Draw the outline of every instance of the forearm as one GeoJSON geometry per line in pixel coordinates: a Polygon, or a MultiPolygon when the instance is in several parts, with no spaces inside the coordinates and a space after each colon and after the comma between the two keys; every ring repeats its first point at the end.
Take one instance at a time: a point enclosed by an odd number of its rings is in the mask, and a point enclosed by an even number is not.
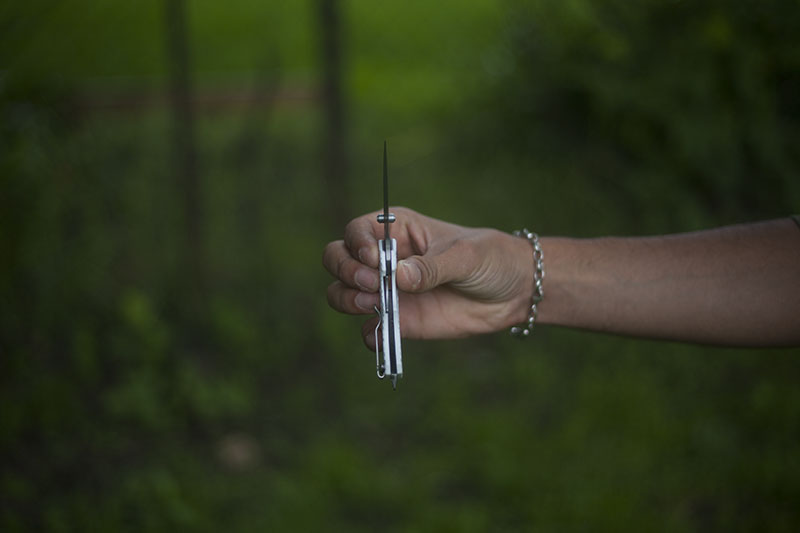
{"type": "Polygon", "coordinates": [[[800,229],[789,219],[663,237],[586,239],[542,238],[546,266],[545,297],[539,308],[539,322],[628,335],[726,345],[783,345],[800,343],[800,229]]]}

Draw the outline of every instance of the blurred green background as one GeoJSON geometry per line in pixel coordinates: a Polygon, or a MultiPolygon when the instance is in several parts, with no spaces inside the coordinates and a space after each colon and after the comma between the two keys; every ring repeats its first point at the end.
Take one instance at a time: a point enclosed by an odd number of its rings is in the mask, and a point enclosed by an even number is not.
{"type": "Polygon", "coordinates": [[[335,314],[324,301],[328,277],[319,262],[324,244],[341,236],[345,220],[381,207],[381,143],[388,140],[392,202],[463,224],[512,230],[526,225],[545,235],[597,236],[678,232],[800,212],[800,5],[797,1],[513,0],[234,2],[32,0],[0,4],[0,530],[393,531],[796,531],[800,525],[800,358],[798,350],[731,350],[628,339],[542,327],[524,344],[499,334],[460,341],[404,343],[406,375],[395,392],[374,376],[374,357],[360,343],[360,319],[335,314]]]}

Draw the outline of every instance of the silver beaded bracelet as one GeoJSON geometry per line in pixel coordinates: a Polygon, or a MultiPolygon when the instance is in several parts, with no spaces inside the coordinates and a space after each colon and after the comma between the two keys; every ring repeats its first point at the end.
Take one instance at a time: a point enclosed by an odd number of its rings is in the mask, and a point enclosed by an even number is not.
{"type": "Polygon", "coordinates": [[[533,287],[530,311],[527,322],[512,327],[510,330],[511,335],[523,338],[529,335],[536,321],[538,313],[538,304],[543,300],[543,281],[545,274],[543,260],[543,254],[538,235],[534,232],[530,232],[526,229],[513,231],[513,235],[527,239],[531,244],[533,249],[534,269],[533,287]]]}

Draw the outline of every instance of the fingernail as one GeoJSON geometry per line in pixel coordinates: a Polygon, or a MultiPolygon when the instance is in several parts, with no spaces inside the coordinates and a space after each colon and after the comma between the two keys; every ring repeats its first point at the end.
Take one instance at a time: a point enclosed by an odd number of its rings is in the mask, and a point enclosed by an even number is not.
{"type": "Polygon", "coordinates": [[[422,276],[421,271],[418,265],[412,262],[400,261],[399,264],[399,268],[405,269],[407,279],[411,282],[412,289],[416,288],[420,285],[422,276]]]}
{"type": "Polygon", "coordinates": [[[377,295],[373,293],[369,293],[359,292],[355,298],[355,304],[363,310],[367,311],[371,311],[376,304],[377,306],[377,295]]]}
{"type": "Polygon", "coordinates": [[[362,263],[367,265],[374,266],[378,264],[377,249],[374,247],[363,247],[358,250],[358,255],[359,259],[362,263]]]}
{"type": "Polygon", "coordinates": [[[363,269],[359,269],[355,275],[355,282],[361,289],[374,291],[378,289],[379,281],[377,274],[369,270],[363,269]]]}

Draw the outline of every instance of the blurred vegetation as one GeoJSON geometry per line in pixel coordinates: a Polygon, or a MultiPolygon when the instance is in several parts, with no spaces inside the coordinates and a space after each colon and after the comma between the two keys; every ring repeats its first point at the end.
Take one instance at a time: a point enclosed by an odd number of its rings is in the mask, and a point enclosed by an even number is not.
{"type": "MultiPolygon", "coordinates": [[[[396,393],[374,377],[373,356],[361,346],[359,321],[328,310],[320,251],[343,231],[333,220],[322,173],[323,102],[320,96],[320,2],[189,2],[187,25],[200,197],[200,262],[187,260],[185,191],[176,175],[164,4],[155,0],[133,3],[37,0],[0,6],[0,453],[0,528],[4,531],[166,530],[372,530],[455,531],[537,530],[794,531],[800,523],[800,353],[796,350],[726,350],[542,328],[525,344],[500,334],[455,342],[406,342],[406,375],[396,393]]],[[[582,236],[673,232],[800,212],[800,4],[794,1],[552,0],[446,2],[340,2],[346,175],[346,219],[380,207],[381,144],[388,138],[393,201],[458,223],[582,236]]]]}

